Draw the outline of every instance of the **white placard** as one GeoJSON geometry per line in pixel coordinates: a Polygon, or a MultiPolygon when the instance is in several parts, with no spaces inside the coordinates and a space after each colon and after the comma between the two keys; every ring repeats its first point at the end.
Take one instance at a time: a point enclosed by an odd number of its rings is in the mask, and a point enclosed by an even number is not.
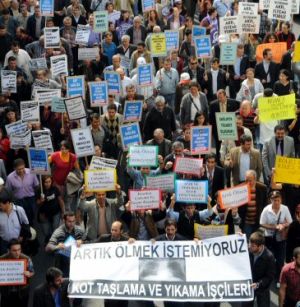
{"type": "Polygon", "coordinates": [[[142,210],[158,209],[160,205],[161,197],[161,193],[160,189],[145,189],[141,190],[129,190],[130,209],[131,211],[142,210]]]}
{"type": "Polygon", "coordinates": [[[207,203],[208,189],[208,181],[204,181],[184,180],[176,180],[175,183],[175,188],[176,202],[190,203],[194,204],[195,203],[207,203]]]}
{"type": "Polygon", "coordinates": [[[86,117],[86,113],[83,101],[81,96],[77,96],[79,97],[75,97],[69,98],[64,100],[66,107],[67,112],[70,120],[75,120],[79,119],[84,118],[86,117]]]}
{"type": "Polygon", "coordinates": [[[190,158],[182,157],[176,157],[174,169],[175,174],[176,173],[183,174],[187,174],[194,175],[200,177],[201,167],[202,169],[203,163],[203,159],[190,158]]]}
{"type": "Polygon", "coordinates": [[[21,113],[21,118],[23,122],[39,122],[40,120],[39,103],[36,101],[21,101],[20,105],[21,113]]]}
{"type": "Polygon", "coordinates": [[[89,167],[89,170],[96,170],[111,169],[115,169],[117,165],[118,161],[116,160],[104,158],[103,157],[93,156],[89,167]]]}
{"type": "Polygon", "coordinates": [[[128,165],[130,166],[141,167],[145,166],[147,167],[151,167],[151,166],[155,167],[157,166],[158,158],[158,147],[156,146],[150,146],[144,145],[146,146],[130,146],[129,151],[129,160],[128,165]]]}
{"type": "Polygon", "coordinates": [[[289,0],[270,0],[270,6],[268,12],[268,18],[271,19],[281,20],[285,21],[289,21],[291,20],[292,6],[292,2],[289,0]]]}
{"type": "Polygon", "coordinates": [[[73,144],[77,157],[83,157],[93,155],[95,152],[94,146],[94,142],[92,136],[91,131],[89,127],[85,128],[75,129],[71,129],[71,133],[73,144]]]}
{"type": "Polygon", "coordinates": [[[26,260],[24,259],[16,260],[18,259],[1,259],[0,262],[0,286],[22,285],[26,284],[26,278],[24,274],[26,270],[26,260]]]}
{"type": "Polygon", "coordinates": [[[30,146],[31,142],[31,130],[27,130],[25,133],[19,134],[18,135],[14,134],[10,136],[10,145],[12,149],[17,149],[24,148],[28,146],[30,146]]]}
{"type": "Polygon", "coordinates": [[[268,10],[270,5],[270,0],[259,0],[259,9],[262,10],[268,10]]]}
{"type": "Polygon", "coordinates": [[[29,67],[31,71],[34,71],[42,69],[48,69],[47,64],[46,58],[42,57],[44,58],[37,58],[31,59],[29,63],[29,67]]]}
{"type": "Polygon", "coordinates": [[[234,34],[240,34],[240,23],[239,16],[227,16],[223,17],[220,17],[220,34],[224,35],[229,34],[227,35],[234,34]]]}
{"type": "Polygon", "coordinates": [[[46,49],[49,48],[60,48],[60,32],[59,27],[45,27],[44,30],[44,45],[46,49]]]}
{"type": "Polygon", "coordinates": [[[93,47],[95,48],[78,48],[78,60],[96,60],[96,59],[99,55],[99,48],[97,47],[93,47]]]}
{"type": "Polygon", "coordinates": [[[114,169],[108,169],[104,170],[89,170],[84,172],[84,183],[87,191],[91,192],[104,191],[111,191],[115,190],[116,180],[116,170],[114,169]]]}
{"type": "Polygon", "coordinates": [[[36,131],[32,131],[32,135],[35,148],[44,149],[46,149],[48,154],[53,153],[54,151],[51,137],[51,133],[50,130],[34,130],[36,131]]]}
{"type": "Polygon", "coordinates": [[[194,229],[195,237],[201,240],[207,239],[224,236],[228,234],[228,225],[205,225],[205,226],[200,224],[194,223],[194,229]]]}
{"type": "Polygon", "coordinates": [[[67,57],[64,53],[63,55],[59,55],[50,57],[51,69],[53,79],[54,78],[57,76],[64,75],[68,76],[68,66],[67,57]]]}
{"type": "Polygon", "coordinates": [[[8,92],[13,93],[17,93],[17,81],[16,83],[17,77],[17,73],[16,71],[6,70],[1,70],[1,87],[2,93],[6,93],[8,92]]]}
{"type": "Polygon", "coordinates": [[[154,176],[146,176],[146,180],[145,178],[146,183],[146,187],[149,188],[157,189],[161,189],[162,191],[173,192],[175,188],[174,183],[175,185],[175,173],[167,173],[169,174],[154,176]]]}
{"type": "Polygon", "coordinates": [[[136,241],[133,245],[126,242],[115,242],[91,244],[83,244],[80,248],[73,247],[71,252],[70,267],[70,283],[68,288],[70,297],[116,299],[134,300],[185,301],[200,302],[249,301],[253,300],[252,277],[246,235],[230,235],[202,241],[198,243],[191,241],[157,241],[153,243],[149,241],[136,241]]]}
{"type": "Polygon", "coordinates": [[[34,92],[34,99],[39,102],[40,107],[41,106],[43,106],[46,104],[50,105],[53,97],[61,97],[61,89],[36,89],[34,92]]]}
{"type": "Polygon", "coordinates": [[[241,184],[243,185],[236,186],[232,188],[225,189],[218,192],[219,201],[221,208],[227,209],[228,208],[232,208],[247,204],[250,200],[250,189],[248,185],[249,184],[241,184]]]}
{"type": "Polygon", "coordinates": [[[300,0],[292,0],[292,3],[291,14],[299,14],[300,0]]]}
{"type": "Polygon", "coordinates": [[[88,43],[90,32],[90,26],[88,25],[84,25],[78,24],[75,38],[75,42],[80,45],[87,45],[88,43]]]}
{"type": "Polygon", "coordinates": [[[238,14],[244,16],[256,16],[258,13],[258,3],[246,2],[239,2],[238,9],[238,14]]]}
{"type": "Polygon", "coordinates": [[[5,125],[5,128],[8,136],[10,136],[16,134],[24,134],[26,132],[28,124],[27,123],[23,123],[20,119],[19,121],[11,123],[12,124],[5,125]]]}
{"type": "Polygon", "coordinates": [[[240,16],[240,21],[241,33],[249,33],[258,34],[260,29],[260,25],[261,17],[260,15],[255,15],[257,16],[240,16]]]}

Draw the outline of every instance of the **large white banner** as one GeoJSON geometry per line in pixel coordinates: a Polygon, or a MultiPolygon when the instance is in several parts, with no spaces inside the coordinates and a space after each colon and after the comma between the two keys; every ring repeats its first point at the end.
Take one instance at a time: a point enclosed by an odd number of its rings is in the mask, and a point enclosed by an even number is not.
{"type": "Polygon", "coordinates": [[[82,245],[80,248],[72,247],[71,255],[69,297],[96,298],[105,298],[134,300],[195,301],[203,302],[208,301],[248,301],[253,299],[253,293],[251,287],[252,279],[246,237],[238,235],[230,235],[197,242],[193,241],[158,241],[154,243],[147,241],[138,241],[133,244],[125,242],[114,242],[82,245]]]}

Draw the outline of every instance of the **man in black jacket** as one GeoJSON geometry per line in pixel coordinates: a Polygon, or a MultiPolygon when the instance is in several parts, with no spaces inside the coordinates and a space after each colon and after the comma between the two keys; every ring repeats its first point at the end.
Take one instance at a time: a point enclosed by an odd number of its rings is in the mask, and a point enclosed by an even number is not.
{"type": "Polygon", "coordinates": [[[128,239],[127,237],[123,235],[123,227],[122,222],[118,221],[116,221],[112,223],[111,229],[111,233],[102,235],[95,241],[95,243],[102,242],[114,242],[123,241],[127,241],[128,239]]]}
{"type": "Polygon", "coordinates": [[[54,267],[50,267],[46,273],[46,283],[40,285],[34,289],[33,298],[33,307],[44,307],[57,306],[56,303],[57,300],[60,300],[60,307],[69,307],[70,303],[67,295],[68,281],[67,279],[63,279],[63,275],[62,271],[54,267]]]}
{"type": "Polygon", "coordinates": [[[273,255],[265,246],[265,239],[263,233],[259,231],[253,233],[250,237],[249,245],[250,257],[251,268],[252,272],[253,284],[251,285],[254,290],[254,294],[255,298],[252,302],[246,302],[242,303],[242,307],[250,307],[254,306],[255,299],[257,300],[257,307],[263,307],[270,306],[270,287],[273,280],[275,276],[275,259],[273,255]]]}
{"type": "Polygon", "coordinates": [[[201,87],[203,87],[204,79],[203,80],[205,70],[199,64],[198,60],[196,56],[193,56],[189,57],[189,65],[185,67],[184,68],[182,72],[185,72],[189,74],[190,75],[190,79],[193,80],[197,81],[201,87]]]}
{"type": "Polygon", "coordinates": [[[175,219],[167,218],[164,223],[165,229],[165,234],[162,234],[156,237],[155,240],[156,241],[179,241],[188,240],[185,237],[177,233],[177,223],[175,219]]]}

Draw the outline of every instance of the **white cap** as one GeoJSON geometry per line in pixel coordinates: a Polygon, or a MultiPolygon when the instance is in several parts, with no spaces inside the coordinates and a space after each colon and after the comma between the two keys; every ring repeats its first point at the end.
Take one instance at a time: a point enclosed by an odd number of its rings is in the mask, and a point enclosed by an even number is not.
{"type": "Polygon", "coordinates": [[[185,72],[186,73],[182,73],[180,76],[180,84],[184,84],[189,83],[190,79],[190,75],[189,74],[185,72]]]}

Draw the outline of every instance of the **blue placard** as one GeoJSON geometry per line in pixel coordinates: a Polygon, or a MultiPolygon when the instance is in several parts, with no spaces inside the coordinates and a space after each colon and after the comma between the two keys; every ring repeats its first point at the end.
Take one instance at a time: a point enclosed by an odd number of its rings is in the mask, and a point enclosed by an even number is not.
{"type": "Polygon", "coordinates": [[[67,77],[67,96],[69,97],[82,96],[84,100],[85,98],[85,89],[84,80],[84,76],[75,76],[73,77],[67,77]]]}
{"type": "Polygon", "coordinates": [[[54,0],[40,0],[40,7],[41,15],[44,16],[54,16],[54,0]]]}
{"type": "Polygon", "coordinates": [[[192,37],[194,41],[194,38],[198,36],[202,36],[206,35],[206,28],[204,27],[199,26],[195,25],[193,25],[192,30],[192,37]]]}
{"type": "Polygon", "coordinates": [[[152,84],[153,83],[152,76],[152,64],[147,64],[143,65],[140,65],[136,68],[138,68],[137,77],[137,82],[139,86],[148,86],[152,84]]]}
{"type": "Polygon", "coordinates": [[[131,123],[133,124],[124,125],[120,126],[120,132],[123,148],[124,150],[128,150],[129,146],[134,145],[138,145],[142,144],[142,142],[139,125],[138,123],[131,123]]]}
{"type": "Polygon", "coordinates": [[[108,94],[112,94],[116,95],[120,94],[121,90],[120,84],[121,84],[120,74],[115,72],[105,71],[104,74],[104,78],[107,82],[108,86],[108,94]]]}
{"type": "Polygon", "coordinates": [[[155,4],[156,3],[155,0],[142,0],[142,11],[145,12],[156,8],[155,4]]]}
{"type": "Polygon", "coordinates": [[[141,119],[142,113],[143,101],[125,101],[124,114],[123,122],[129,122],[140,121],[141,119]]]}
{"type": "Polygon", "coordinates": [[[167,49],[168,51],[176,49],[179,49],[179,33],[180,32],[171,30],[167,30],[165,31],[166,39],[166,43],[167,49]]]}
{"type": "Polygon", "coordinates": [[[223,43],[222,41],[220,52],[220,64],[225,65],[234,65],[236,61],[237,47],[237,43],[223,43]]]}
{"type": "Polygon", "coordinates": [[[175,192],[176,202],[191,204],[200,203],[207,203],[208,199],[208,181],[206,180],[176,180],[175,183],[175,192]]]}
{"type": "Polygon", "coordinates": [[[191,128],[191,153],[194,154],[205,154],[210,153],[211,149],[211,126],[197,126],[191,128]]]}
{"type": "Polygon", "coordinates": [[[46,174],[50,174],[50,170],[49,166],[48,159],[47,151],[44,149],[28,148],[28,153],[30,168],[31,172],[37,174],[42,174],[40,175],[46,174]]]}
{"type": "Polygon", "coordinates": [[[90,93],[90,102],[92,107],[101,106],[107,105],[108,99],[108,91],[107,82],[91,82],[89,83],[90,93]]]}
{"type": "Polygon", "coordinates": [[[196,47],[196,53],[198,58],[207,58],[211,56],[211,43],[210,36],[199,36],[201,37],[196,37],[194,40],[196,47]]]}

